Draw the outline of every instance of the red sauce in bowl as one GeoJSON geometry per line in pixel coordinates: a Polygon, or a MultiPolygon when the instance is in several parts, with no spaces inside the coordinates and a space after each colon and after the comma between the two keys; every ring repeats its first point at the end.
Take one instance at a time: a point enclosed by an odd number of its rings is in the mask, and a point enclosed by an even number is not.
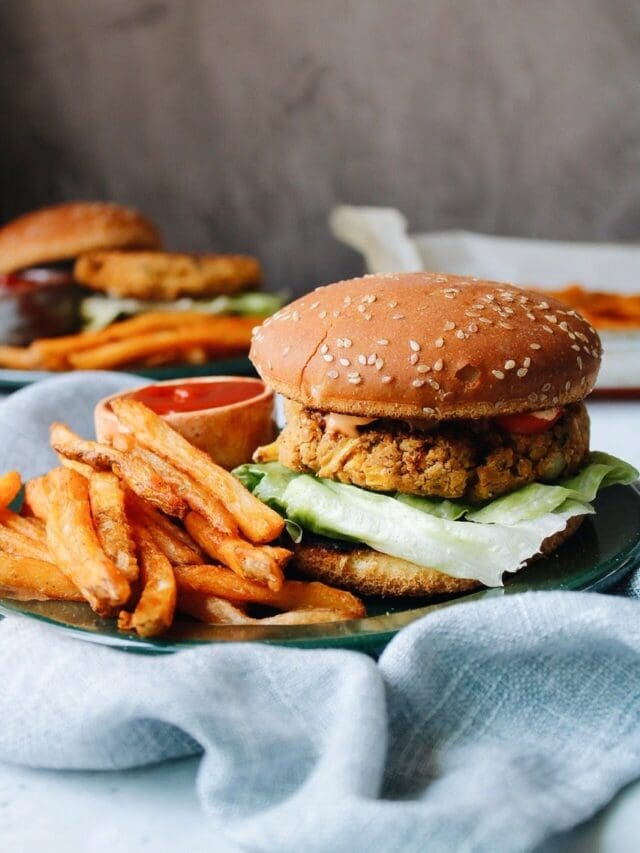
{"type": "Polygon", "coordinates": [[[264,391],[264,384],[258,379],[246,381],[225,381],[193,382],[182,384],[153,385],[142,388],[129,396],[143,403],[159,415],[197,411],[240,403],[258,396],[264,391]]]}

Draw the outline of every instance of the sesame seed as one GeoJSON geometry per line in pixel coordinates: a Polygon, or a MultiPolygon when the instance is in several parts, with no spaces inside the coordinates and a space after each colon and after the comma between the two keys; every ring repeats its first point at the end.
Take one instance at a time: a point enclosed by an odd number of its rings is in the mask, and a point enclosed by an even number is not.
{"type": "Polygon", "coordinates": [[[544,315],[546,320],[550,323],[555,324],[558,322],[556,316],[554,315],[544,315]]]}
{"type": "Polygon", "coordinates": [[[523,361],[523,365],[526,369],[527,368],[531,365],[531,358],[527,356],[527,358],[526,356],[523,361]]]}
{"type": "Polygon", "coordinates": [[[528,346],[533,350],[539,350],[541,349],[541,345],[538,343],[532,343],[528,346]]]}
{"type": "Polygon", "coordinates": [[[537,401],[538,397],[537,393],[533,392],[532,393],[528,395],[528,400],[532,403],[538,402],[537,401]]]}
{"type": "Polygon", "coordinates": [[[349,306],[351,304],[352,300],[352,299],[350,296],[346,296],[343,301],[343,303],[345,306],[349,306]]]}
{"type": "Polygon", "coordinates": [[[361,313],[365,313],[367,309],[366,305],[364,304],[359,304],[357,310],[361,313]]]}
{"type": "Polygon", "coordinates": [[[310,305],[310,310],[314,310],[318,308],[319,302],[316,301],[310,305]]]}
{"type": "Polygon", "coordinates": [[[371,353],[367,358],[367,364],[370,365],[374,365],[377,357],[375,353],[371,353]]]}
{"type": "Polygon", "coordinates": [[[443,361],[440,357],[434,364],[433,366],[433,370],[437,372],[440,372],[443,368],[443,361]]]}
{"type": "Polygon", "coordinates": [[[446,321],[443,327],[444,331],[450,331],[454,329],[456,324],[452,321],[446,321]]]}
{"type": "Polygon", "coordinates": [[[326,310],[322,310],[319,314],[318,316],[322,319],[326,318],[327,314],[327,312],[326,310]]]}
{"type": "Polygon", "coordinates": [[[398,304],[397,301],[393,300],[388,303],[388,306],[393,309],[394,308],[396,308],[398,304]]]}
{"type": "Polygon", "coordinates": [[[334,318],[338,318],[340,315],[340,311],[337,309],[333,311],[333,316],[334,318]]]}
{"type": "Polygon", "coordinates": [[[411,349],[415,352],[419,352],[421,348],[420,344],[416,341],[414,340],[410,340],[409,343],[411,349]]]}
{"type": "Polygon", "coordinates": [[[328,352],[328,346],[326,343],[321,346],[320,351],[321,354],[324,354],[328,352]]]}
{"type": "Polygon", "coordinates": [[[267,367],[270,371],[272,368],[272,363],[270,359],[268,359],[266,363],[267,365],[267,367]]]}
{"type": "Polygon", "coordinates": [[[516,362],[512,359],[510,359],[505,362],[504,367],[505,370],[510,370],[516,367],[516,362]]]}
{"type": "Polygon", "coordinates": [[[478,320],[482,323],[486,325],[492,325],[492,321],[488,318],[484,317],[479,317],[478,320]]]}
{"type": "Polygon", "coordinates": [[[334,360],[334,356],[331,354],[325,354],[321,357],[327,362],[331,362],[334,360]]]}
{"type": "Polygon", "coordinates": [[[434,408],[430,407],[422,407],[422,412],[427,415],[434,415],[436,414],[436,410],[434,408]]]}
{"type": "Polygon", "coordinates": [[[455,297],[455,293],[445,292],[444,295],[445,298],[450,299],[456,298],[455,297]]]}
{"type": "Polygon", "coordinates": [[[430,378],[427,381],[431,387],[435,390],[440,390],[440,384],[435,380],[430,378]]]}
{"type": "Polygon", "coordinates": [[[572,344],[571,347],[572,350],[579,352],[580,350],[580,346],[576,344],[572,344]]]}
{"type": "Polygon", "coordinates": [[[423,379],[419,379],[415,378],[417,379],[412,380],[412,386],[417,388],[421,387],[425,384],[425,380],[423,379]]]}
{"type": "Polygon", "coordinates": [[[381,346],[386,346],[389,344],[389,340],[387,339],[380,339],[376,341],[377,344],[381,346]]]}
{"type": "Polygon", "coordinates": [[[291,318],[296,322],[300,320],[300,315],[298,311],[296,310],[294,310],[291,315],[291,318]]]}
{"type": "Polygon", "coordinates": [[[282,353],[283,356],[287,356],[290,351],[290,346],[288,345],[283,348],[282,353]]]}
{"type": "Polygon", "coordinates": [[[425,373],[430,372],[431,368],[429,365],[423,364],[419,364],[416,369],[418,373],[425,373]]]}
{"type": "Polygon", "coordinates": [[[553,334],[553,330],[547,325],[543,325],[542,327],[544,331],[545,331],[550,334],[553,334]]]}
{"type": "Polygon", "coordinates": [[[338,378],[339,374],[337,370],[333,369],[327,372],[327,377],[331,379],[335,379],[338,378]]]}
{"type": "Polygon", "coordinates": [[[372,304],[376,301],[377,297],[373,294],[366,296],[365,300],[368,304],[372,304]]]}
{"type": "Polygon", "coordinates": [[[340,366],[341,365],[346,367],[350,366],[351,363],[349,359],[343,357],[339,359],[340,366]]]}
{"type": "Polygon", "coordinates": [[[544,392],[548,392],[551,388],[551,384],[549,383],[547,383],[543,385],[541,390],[544,392]]]}
{"type": "Polygon", "coordinates": [[[548,310],[550,306],[549,305],[547,302],[543,301],[544,302],[540,302],[537,307],[542,310],[548,310]]]}
{"type": "Polygon", "coordinates": [[[468,331],[471,333],[475,333],[478,331],[478,327],[476,323],[471,323],[468,327],[468,331]]]}
{"type": "Polygon", "coordinates": [[[566,332],[568,331],[568,325],[566,321],[562,321],[558,324],[561,329],[566,332]]]}
{"type": "Polygon", "coordinates": [[[511,315],[514,314],[514,309],[508,306],[507,305],[504,309],[504,312],[511,315]]]}
{"type": "Polygon", "coordinates": [[[476,310],[484,310],[485,306],[484,304],[480,303],[475,303],[477,304],[473,304],[471,307],[476,310]]]}
{"type": "Polygon", "coordinates": [[[465,333],[460,329],[459,328],[456,332],[456,337],[461,340],[465,338],[465,333]]]}
{"type": "Polygon", "coordinates": [[[359,362],[362,366],[367,364],[367,360],[365,355],[361,354],[359,354],[357,358],[358,364],[359,362]]]}
{"type": "Polygon", "coordinates": [[[415,364],[418,362],[419,356],[417,353],[412,353],[410,357],[409,356],[409,360],[411,364],[415,364]]]}
{"type": "Polygon", "coordinates": [[[372,315],[369,313],[364,313],[363,315],[363,319],[367,321],[371,320],[372,319],[372,315]]]}
{"type": "Polygon", "coordinates": [[[442,348],[444,345],[444,341],[442,337],[439,337],[439,338],[435,340],[435,347],[438,348],[442,348]]]}
{"type": "Polygon", "coordinates": [[[583,365],[582,359],[581,356],[578,355],[576,359],[576,362],[579,369],[582,369],[583,365]]]}
{"type": "Polygon", "coordinates": [[[535,315],[531,312],[527,312],[526,315],[529,320],[533,321],[537,320],[536,319],[535,315]]]}
{"type": "Polygon", "coordinates": [[[510,324],[506,322],[502,321],[499,324],[500,327],[508,330],[512,330],[514,327],[510,324]]]}
{"type": "Polygon", "coordinates": [[[392,320],[396,320],[403,319],[405,315],[397,313],[399,314],[395,314],[392,316],[392,320]]]}
{"type": "Polygon", "coordinates": [[[565,391],[569,391],[571,387],[571,383],[570,380],[566,380],[568,381],[565,384],[565,391]]]}
{"type": "Polygon", "coordinates": [[[356,377],[354,377],[348,378],[348,382],[351,384],[355,384],[356,385],[361,383],[363,379],[359,376],[356,377]]]}
{"type": "Polygon", "coordinates": [[[527,367],[523,367],[518,369],[516,373],[519,378],[523,378],[527,375],[528,371],[527,367]]]}
{"type": "Polygon", "coordinates": [[[496,369],[492,370],[492,373],[495,377],[496,378],[501,380],[504,379],[505,375],[501,370],[494,370],[496,369]]]}
{"type": "Polygon", "coordinates": [[[383,384],[387,384],[391,382],[392,382],[393,377],[389,375],[383,375],[380,380],[383,384]]]}
{"type": "Polygon", "coordinates": [[[382,358],[378,357],[377,359],[376,357],[375,364],[376,370],[381,370],[384,365],[384,361],[382,358]]]}

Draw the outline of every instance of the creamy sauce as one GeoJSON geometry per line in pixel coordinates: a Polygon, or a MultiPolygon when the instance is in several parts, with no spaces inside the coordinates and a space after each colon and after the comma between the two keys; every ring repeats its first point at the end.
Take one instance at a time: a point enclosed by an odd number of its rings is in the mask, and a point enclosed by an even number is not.
{"type": "Polygon", "coordinates": [[[357,428],[371,423],[379,418],[370,418],[351,416],[335,413],[331,413],[325,416],[325,426],[327,433],[339,433],[352,438],[358,437],[358,433],[357,428]]]}

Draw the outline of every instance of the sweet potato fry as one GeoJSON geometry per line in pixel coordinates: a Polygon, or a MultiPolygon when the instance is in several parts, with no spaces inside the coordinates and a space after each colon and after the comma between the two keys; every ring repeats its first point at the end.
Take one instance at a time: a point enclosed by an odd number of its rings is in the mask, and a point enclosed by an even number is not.
{"type": "Polygon", "coordinates": [[[20,474],[16,471],[10,471],[0,476],[0,507],[7,507],[18,495],[22,486],[20,474]]]}
{"type": "Polygon", "coordinates": [[[138,579],[138,566],[125,509],[125,495],[117,476],[110,472],[93,472],[89,479],[89,493],[91,512],[94,524],[102,549],[130,583],[138,579]]]}
{"type": "Polygon", "coordinates": [[[23,504],[21,512],[25,515],[32,516],[46,522],[49,509],[49,501],[48,484],[47,475],[31,479],[25,485],[25,492],[23,504]]]}
{"type": "Polygon", "coordinates": [[[174,574],[170,562],[155,544],[151,536],[143,527],[134,525],[134,535],[137,542],[143,588],[139,601],[133,613],[122,611],[118,619],[118,628],[123,631],[136,631],[140,636],[147,637],[155,636],[164,632],[171,626],[175,610],[177,593],[174,574]]]}
{"type": "Polygon", "coordinates": [[[60,423],[53,423],[50,429],[50,442],[53,449],[58,453],[69,459],[85,464],[96,470],[112,470],[133,491],[169,515],[182,518],[186,514],[187,504],[175,491],[173,487],[162,479],[149,463],[141,458],[95,441],[83,440],[65,425],[60,423]]]}
{"type": "Polygon", "coordinates": [[[112,407],[118,419],[134,433],[138,442],[169,461],[202,485],[214,497],[220,500],[231,512],[243,533],[249,540],[257,544],[269,542],[278,537],[284,528],[284,521],[278,514],[255,497],[227,471],[215,464],[207,454],[190,443],[167,424],[164,420],[138,401],[121,397],[112,401],[112,407]]]}
{"type": "Polygon", "coordinates": [[[143,447],[136,445],[130,456],[140,461],[156,472],[159,477],[172,488],[175,492],[191,509],[199,511],[208,521],[212,526],[229,535],[237,535],[238,527],[234,518],[224,505],[214,496],[209,493],[198,481],[174,466],[169,462],[157,454],[143,447]]]}
{"type": "Polygon", "coordinates": [[[43,600],[54,599],[70,601],[83,601],[84,598],[72,581],[54,564],[40,560],[8,553],[3,551],[0,555],[0,592],[1,596],[23,600],[43,600]]]}
{"type": "Polygon", "coordinates": [[[352,618],[343,611],[315,608],[303,609],[290,611],[267,617],[259,618],[250,617],[241,608],[229,601],[215,596],[204,596],[196,592],[183,590],[178,593],[178,610],[206,624],[259,625],[291,625],[328,623],[347,620],[352,618]]]}
{"type": "Polygon", "coordinates": [[[46,543],[38,542],[31,538],[16,530],[0,525],[0,551],[18,556],[23,556],[47,562],[53,562],[48,548],[46,543]]]}
{"type": "Polygon", "coordinates": [[[94,528],[90,510],[88,481],[75,471],[61,467],[52,470],[47,476],[48,507],[47,524],[47,542],[54,561],[68,578],[77,586],[94,610],[102,615],[107,615],[116,607],[124,605],[129,600],[130,588],[128,581],[103,551],[94,528]]]}
{"type": "Polygon", "coordinates": [[[230,568],[236,573],[249,580],[264,584],[274,591],[281,589],[284,579],[282,568],[293,554],[282,549],[270,549],[266,547],[257,547],[236,536],[227,535],[212,527],[203,516],[195,512],[189,512],[184,520],[185,527],[194,539],[207,554],[230,568]]]}
{"type": "Polygon", "coordinates": [[[277,592],[243,578],[226,568],[212,565],[177,566],[174,568],[179,591],[193,591],[234,601],[244,601],[261,604],[282,610],[319,609],[327,609],[341,612],[352,618],[360,618],[367,614],[361,600],[350,593],[336,589],[319,582],[309,582],[285,580],[281,589],[277,592]]]}
{"type": "Polygon", "coordinates": [[[127,364],[136,363],[159,352],[171,349],[182,352],[191,350],[195,347],[204,347],[210,356],[229,356],[248,351],[251,340],[251,331],[256,322],[255,318],[239,317],[204,317],[200,314],[198,319],[188,323],[183,319],[179,326],[130,335],[120,339],[72,352],[67,356],[70,366],[79,369],[108,369],[127,364]]]}
{"type": "Polygon", "coordinates": [[[24,536],[38,542],[44,546],[46,545],[46,530],[44,522],[35,517],[24,517],[6,508],[0,509],[0,524],[10,529],[20,533],[24,536]]]}
{"type": "Polygon", "coordinates": [[[126,497],[127,511],[133,521],[147,529],[156,545],[169,560],[172,565],[187,565],[202,561],[203,557],[202,553],[196,544],[187,533],[149,504],[130,492],[126,497]]]}

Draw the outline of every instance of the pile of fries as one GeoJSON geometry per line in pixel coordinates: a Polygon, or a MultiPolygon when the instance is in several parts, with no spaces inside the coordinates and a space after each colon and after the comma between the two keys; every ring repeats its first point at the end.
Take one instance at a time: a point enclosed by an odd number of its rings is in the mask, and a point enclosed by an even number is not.
{"type": "Polygon", "coordinates": [[[229,357],[248,352],[252,328],[261,322],[261,318],[236,316],[208,316],[196,312],[174,311],[148,313],[115,323],[100,331],[89,331],[61,337],[37,339],[27,347],[0,346],[0,367],[21,370],[41,370],[62,371],[74,369],[109,369],[132,365],[151,367],[176,363],[201,364],[213,358],[229,357]]]}
{"type": "Polygon", "coordinates": [[[348,620],[366,615],[362,601],[349,593],[320,583],[286,579],[283,572],[293,553],[275,542],[283,531],[283,519],[244,488],[236,479],[139,401],[123,397],[112,402],[113,411],[129,433],[117,437],[113,446],[82,439],[61,422],[51,425],[50,441],[62,464],[43,476],[27,481],[21,514],[7,508],[22,488],[19,474],[12,471],[0,477],[0,594],[20,599],[86,601],[100,616],[117,617],[119,629],[146,637],[160,635],[171,627],[176,611],[207,624],[291,625],[348,620]],[[251,611],[261,605],[260,615],[251,611]]]}
{"type": "Polygon", "coordinates": [[[564,289],[551,292],[551,295],[580,312],[594,327],[601,330],[620,331],[640,329],[640,294],[625,294],[586,290],[578,284],[572,284],[564,289]]]}

